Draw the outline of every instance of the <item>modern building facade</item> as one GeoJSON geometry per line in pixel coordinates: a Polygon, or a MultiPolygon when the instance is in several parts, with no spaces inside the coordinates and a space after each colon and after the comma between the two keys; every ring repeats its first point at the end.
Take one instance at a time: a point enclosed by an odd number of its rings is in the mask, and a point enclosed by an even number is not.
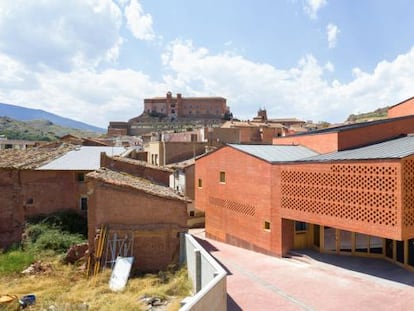
{"type": "Polygon", "coordinates": [[[196,160],[196,208],[204,210],[206,215],[206,236],[236,245],[276,256],[286,256],[291,249],[312,248],[326,252],[387,258],[406,267],[414,268],[414,138],[410,133],[414,133],[414,116],[402,116],[397,118],[357,124],[322,130],[304,134],[275,138],[273,146],[237,145],[228,145],[196,160]]]}

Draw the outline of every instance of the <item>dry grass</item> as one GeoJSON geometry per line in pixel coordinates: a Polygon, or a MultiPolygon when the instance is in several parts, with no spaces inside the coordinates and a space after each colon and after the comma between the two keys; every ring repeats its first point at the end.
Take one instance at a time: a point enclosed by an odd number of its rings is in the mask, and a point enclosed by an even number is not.
{"type": "Polygon", "coordinates": [[[96,277],[87,279],[84,272],[73,266],[63,265],[57,259],[53,263],[53,271],[49,273],[27,276],[12,274],[0,277],[0,294],[11,294],[19,297],[29,294],[36,294],[36,304],[25,310],[46,310],[52,305],[56,306],[56,310],[84,310],[79,306],[84,303],[89,306],[88,310],[148,310],[147,306],[138,299],[143,296],[160,297],[169,301],[166,310],[178,310],[180,300],[191,293],[191,285],[187,277],[185,268],[175,272],[164,272],[157,275],[147,275],[143,277],[130,279],[124,291],[115,293],[110,290],[108,284],[111,271],[108,269],[96,277]]]}

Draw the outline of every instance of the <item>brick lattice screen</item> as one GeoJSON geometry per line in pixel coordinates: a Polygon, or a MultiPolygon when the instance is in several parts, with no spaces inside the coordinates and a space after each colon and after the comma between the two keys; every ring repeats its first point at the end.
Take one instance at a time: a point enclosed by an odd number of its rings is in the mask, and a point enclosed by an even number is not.
{"type": "Polygon", "coordinates": [[[222,199],[214,197],[209,197],[209,203],[213,206],[227,209],[237,213],[250,216],[254,216],[255,214],[255,207],[251,205],[241,203],[225,199],[222,199]]]}
{"type": "MultiPolygon", "coordinates": [[[[397,226],[397,216],[398,166],[374,164],[319,164],[325,169],[319,170],[304,166],[282,170],[281,175],[281,207],[294,213],[305,213],[306,215],[329,216],[352,222],[391,227],[397,226]]],[[[411,222],[414,223],[414,210],[411,211],[411,222]]],[[[414,190],[411,190],[410,199],[414,194],[414,190]]],[[[410,165],[414,172],[414,165],[410,165]]],[[[414,189],[414,185],[410,186],[414,189]]]]}
{"type": "Polygon", "coordinates": [[[408,160],[404,162],[403,168],[404,174],[403,184],[404,194],[403,199],[404,205],[404,219],[403,223],[405,227],[414,227],[414,160],[408,160]]]}

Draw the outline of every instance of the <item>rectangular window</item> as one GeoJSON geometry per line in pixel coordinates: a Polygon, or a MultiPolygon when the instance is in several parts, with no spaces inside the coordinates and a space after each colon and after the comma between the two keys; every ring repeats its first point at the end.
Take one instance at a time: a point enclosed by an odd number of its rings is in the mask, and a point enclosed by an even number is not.
{"type": "Polygon", "coordinates": [[[198,187],[201,188],[202,188],[202,180],[200,177],[198,180],[198,187]]]}
{"type": "Polygon", "coordinates": [[[84,182],[85,180],[85,174],[83,173],[79,173],[78,172],[77,177],[78,182],[84,182]]]}
{"type": "Polygon", "coordinates": [[[224,171],[220,171],[220,183],[226,183],[226,175],[224,171]]]}
{"type": "Polygon", "coordinates": [[[268,231],[270,231],[270,222],[266,221],[264,223],[264,229],[268,231]]]}
{"type": "Polygon", "coordinates": [[[295,221],[295,231],[298,232],[306,232],[307,230],[307,223],[305,222],[295,221]]]}
{"type": "Polygon", "coordinates": [[[81,197],[80,205],[80,209],[83,211],[87,211],[88,207],[88,199],[85,197],[81,197]]]}

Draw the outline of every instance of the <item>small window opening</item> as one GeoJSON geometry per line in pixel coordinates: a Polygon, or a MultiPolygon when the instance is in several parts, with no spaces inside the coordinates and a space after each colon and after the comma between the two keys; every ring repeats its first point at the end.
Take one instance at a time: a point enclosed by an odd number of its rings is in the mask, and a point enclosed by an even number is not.
{"type": "Polygon", "coordinates": [[[198,180],[198,187],[201,188],[202,188],[202,180],[200,177],[198,180]]]}
{"type": "Polygon", "coordinates": [[[85,180],[85,174],[83,173],[79,173],[77,176],[78,183],[79,182],[84,182],[85,180]]]}
{"type": "Polygon", "coordinates": [[[83,211],[87,211],[88,207],[88,198],[84,197],[82,197],[81,200],[80,205],[80,209],[83,211]]]}
{"type": "Polygon", "coordinates": [[[307,223],[305,222],[295,221],[295,231],[298,232],[306,232],[307,230],[307,223]]]}
{"type": "Polygon", "coordinates": [[[221,171],[220,174],[220,183],[225,183],[226,181],[226,175],[224,171],[221,171]]]}
{"type": "Polygon", "coordinates": [[[27,204],[29,205],[34,204],[34,202],[33,198],[29,198],[26,200],[26,204],[27,204]]]}
{"type": "Polygon", "coordinates": [[[270,231],[270,222],[266,221],[264,223],[264,229],[270,231]]]}

